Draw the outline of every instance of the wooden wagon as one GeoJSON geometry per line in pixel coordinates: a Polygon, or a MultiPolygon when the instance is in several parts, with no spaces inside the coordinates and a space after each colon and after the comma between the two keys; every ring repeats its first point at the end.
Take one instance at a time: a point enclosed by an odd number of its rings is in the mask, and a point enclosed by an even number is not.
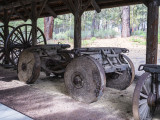
{"type": "MultiPolygon", "coordinates": [[[[99,13],[104,8],[108,8],[126,5],[141,4],[145,4],[148,8],[148,22],[147,45],[147,54],[146,58],[147,64],[156,64],[157,62],[158,27],[158,8],[160,4],[159,0],[0,0],[0,20],[4,25],[0,27],[0,59],[2,63],[12,65],[18,69],[18,76],[20,80],[29,83],[34,83],[37,79],[41,70],[45,72],[47,76],[51,74],[64,76],[66,86],[71,96],[80,101],[90,103],[98,100],[102,95],[105,86],[117,89],[124,90],[133,82],[135,73],[134,70],[134,66],[132,62],[128,57],[124,55],[128,50],[124,48],[81,48],[81,17],[84,12],[90,10],[95,10],[99,13]],[[61,44],[47,45],[45,37],[42,31],[37,26],[37,18],[52,16],[55,18],[59,15],[66,14],[71,12],[74,16],[74,49],[70,50],[66,50],[71,46],[66,44],[61,44]],[[9,26],[9,22],[15,20],[28,20],[29,18],[32,22],[32,24],[21,25],[15,28],[9,26]]],[[[158,77],[150,81],[155,81],[156,84],[150,84],[149,87],[154,85],[159,86],[153,91],[151,90],[149,94],[151,97],[146,96],[145,93],[139,92],[144,89],[143,84],[138,83],[134,94],[133,107],[134,118],[140,120],[152,119],[155,108],[159,105],[159,94],[160,84],[158,81],[158,77]],[[146,100],[151,101],[146,103],[146,100]],[[147,108],[143,106],[147,106],[147,108]]],[[[144,81],[144,79],[140,79],[139,82],[144,81]]]]}

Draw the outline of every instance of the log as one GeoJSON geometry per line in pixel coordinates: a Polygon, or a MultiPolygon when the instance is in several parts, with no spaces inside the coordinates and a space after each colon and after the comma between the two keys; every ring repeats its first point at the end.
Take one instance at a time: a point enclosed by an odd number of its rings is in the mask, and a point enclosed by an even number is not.
{"type": "Polygon", "coordinates": [[[159,9],[158,2],[156,1],[152,1],[154,2],[150,2],[148,5],[148,16],[147,20],[148,18],[147,27],[147,44],[146,59],[146,63],[149,64],[157,64],[158,47],[158,23],[159,13],[159,9]]]}

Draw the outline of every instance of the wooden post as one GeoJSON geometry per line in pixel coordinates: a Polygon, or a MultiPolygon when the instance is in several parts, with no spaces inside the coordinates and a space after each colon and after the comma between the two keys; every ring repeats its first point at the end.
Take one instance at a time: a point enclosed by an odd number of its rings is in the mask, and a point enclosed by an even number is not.
{"type": "Polygon", "coordinates": [[[81,15],[82,17],[81,9],[82,5],[81,7],[81,0],[77,0],[77,2],[75,2],[75,9],[76,7],[74,18],[74,48],[81,48],[81,15]]]}
{"type": "Polygon", "coordinates": [[[153,1],[148,4],[148,16],[147,31],[147,44],[146,59],[146,63],[149,64],[157,64],[157,60],[158,48],[158,26],[159,10],[158,1],[156,0],[153,1]]]}
{"type": "Polygon", "coordinates": [[[33,0],[32,3],[31,9],[32,9],[31,17],[32,25],[32,46],[35,46],[37,43],[37,13],[36,2],[33,0]]]}
{"type": "MultiPolygon", "coordinates": [[[[4,15],[3,19],[4,29],[4,47],[6,47],[6,41],[9,35],[9,30],[8,25],[9,23],[8,12],[5,8],[4,11],[4,15]]],[[[9,64],[9,62],[7,58],[5,56],[4,60],[5,64],[9,64]]]]}
{"type": "Polygon", "coordinates": [[[81,48],[81,18],[82,14],[86,11],[89,6],[92,5],[97,12],[99,13],[101,10],[99,6],[98,5],[95,0],[88,0],[86,1],[86,5],[84,6],[82,6],[83,0],[63,0],[65,4],[66,4],[70,11],[71,12],[73,13],[74,17],[74,48],[81,48]]]}
{"type": "Polygon", "coordinates": [[[8,11],[4,9],[4,16],[3,20],[4,28],[4,46],[5,44],[5,43],[9,34],[8,23],[9,25],[8,15],[8,11]]]}

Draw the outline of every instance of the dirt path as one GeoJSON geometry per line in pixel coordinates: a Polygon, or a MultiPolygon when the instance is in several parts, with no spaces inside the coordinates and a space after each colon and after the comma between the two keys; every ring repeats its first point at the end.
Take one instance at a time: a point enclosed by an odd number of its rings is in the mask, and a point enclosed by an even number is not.
{"type": "MultiPolygon", "coordinates": [[[[112,89],[106,88],[105,91],[104,95],[99,101],[89,105],[87,104],[81,103],[76,101],[69,97],[66,91],[63,79],[54,79],[51,77],[47,77],[49,78],[44,77],[42,73],[39,79],[35,84],[30,86],[18,81],[17,79],[16,72],[11,70],[4,70],[4,69],[0,67],[0,72],[2,73],[0,79],[0,102],[4,104],[33,118],[33,119],[42,120],[111,120],[125,120],[132,119],[131,106],[131,93],[133,93],[129,90],[122,91],[117,91],[112,89]]],[[[133,86],[131,86],[131,89],[133,89],[133,86]]]]}

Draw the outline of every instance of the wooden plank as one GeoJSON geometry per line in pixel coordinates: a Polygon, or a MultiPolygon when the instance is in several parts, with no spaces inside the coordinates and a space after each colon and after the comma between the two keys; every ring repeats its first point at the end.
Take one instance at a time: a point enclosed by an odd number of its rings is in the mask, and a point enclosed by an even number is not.
{"type": "Polygon", "coordinates": [[[94,8],[98,14],[99,12],[100,14],[101,10],[99,6],[95,0],[91,0],[91,3],[94,8]]]}
{"type": "Polygon", "coordinates": [[[14,10],[14,11],[22,20],[26,22],[27,20],[27,18],[23,17],[25,16],[20,13],[15,9],[14,10]]]}
{"type": "MultiPolygon", "coordinates": [[[[74,15],[75,13],[75,8],[69,4],[71,4],[71,1],[69,0],[63,0],[70,12],[74,15]]],[[[73,6],[73,3],[72,4],[73,6]]]]}
{"type": "Polygon", "coordinates": [[[42,6],[38,14],[38,18],[40,16],[47,3],[48,0],[44,0],[44,3],[43,1],[42,6]]]}
{"type": "Polygon", "coordinates": [[[83,14],[91,4],[91,0],[88,0],[86,4],[81,12],[81,14],[83,14]]]}
{"type": "Polygon", "coordinates": [[[148,17],[147,32],[147,44],[146,59],[146,63],[149,64],[157,64],[157,60],[158,48],[158,25],[159,11],[159,7],[157,1],[152,1],[154,2],[150,2],[148,5],[148,17]]]}

